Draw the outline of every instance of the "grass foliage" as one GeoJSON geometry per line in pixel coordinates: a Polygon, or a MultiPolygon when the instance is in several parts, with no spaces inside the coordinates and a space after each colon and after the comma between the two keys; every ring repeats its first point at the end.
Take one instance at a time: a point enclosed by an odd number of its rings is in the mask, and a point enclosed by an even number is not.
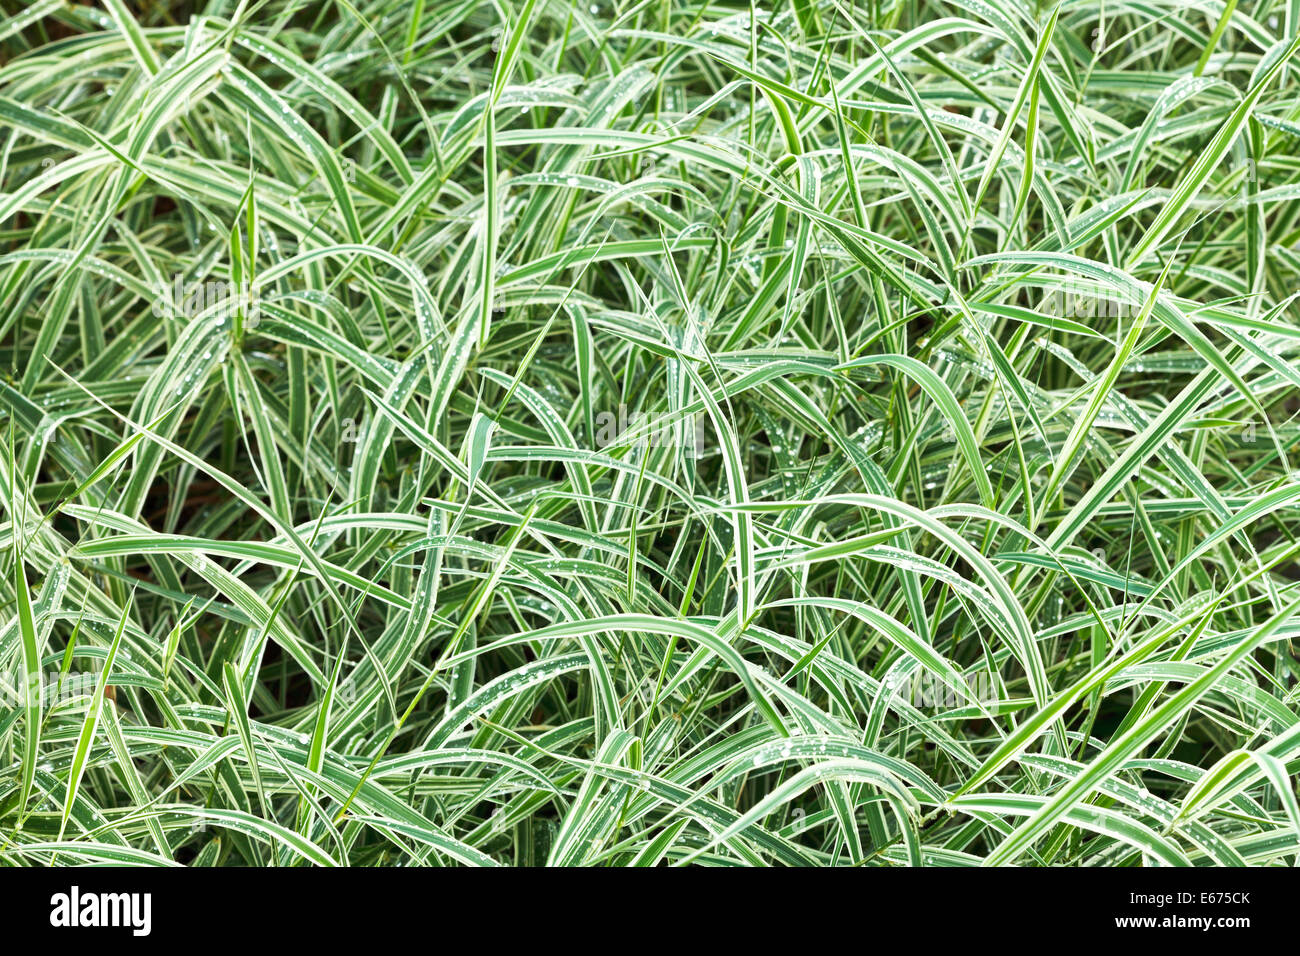
{"type": "Polygon", "coordinates": [[[214,0],[197,3],[8,1],[0,33],[0,619],[0,863],[263,865],[1292,865],[1300,861],[1298,635],[1300,161],[1300,5],[1279,1],[794,0],[789,3],[515,0],[214,0]]]}

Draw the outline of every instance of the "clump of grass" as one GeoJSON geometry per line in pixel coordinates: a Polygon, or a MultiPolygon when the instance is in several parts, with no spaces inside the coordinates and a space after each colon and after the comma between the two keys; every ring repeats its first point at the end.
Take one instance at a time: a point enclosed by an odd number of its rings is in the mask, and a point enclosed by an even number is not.
{"type": "Polygon", "coordinates": [[[0,24],[0,367],[3,629],[0,633],[0,863],[431,864],[1294,865],[1299,851],[1296,607],[1300,184],[1296,6],[1272,0],[1220,6],[929,2],[662,3],[226,2],[80,5],[38,0],[0,24]]]}

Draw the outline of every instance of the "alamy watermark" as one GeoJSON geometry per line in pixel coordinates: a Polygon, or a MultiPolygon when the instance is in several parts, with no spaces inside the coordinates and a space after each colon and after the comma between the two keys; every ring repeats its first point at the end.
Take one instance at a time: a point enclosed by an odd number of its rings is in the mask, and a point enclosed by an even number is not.
{"type": "Polygon", "coordinates": [[[68,891],[51,895],[49,923],[54,928],[127,928],[137,937],[149,936],[151,930],[152,897],[150,892],[83,892],[78,885],[72,885],[68,891]]]}
{"type": "Polygon", "coordinates": [[[688,457],[699,458],[704,456],[707,442],[703,414],[686,419],[629,411],[626,405],[620,404],[616,412],[602,411],[595,416],[596,433],[595,442],[598,448],[631,444],[639,448],[668,448],[681,449],[688,457]]]}
{"type": "Polygon", "coordinates": [[[258,324],[260,317],[259,297],[251,284],[246,281],[238,283],[219,280],[208,280],[201,282],[187,282],[178,273],[170,286],[158,284],[152,307],[153,317],[160,318],[177,315],[189,318],[207,314],[220,321],[230,319],[242,312],[244,327],[251,329],[258,324]]]}
{"type": "Polygon", "coordinates": [[[930,671],[920,671],[905,675],[895,671],[885,679],[882,686],[894,701],[906,703],[915,708],[955,708],[969,705],[975,702],[986,704],[994,703],[999,699],[996,687],[991,675],[983,670],[967,677],[966,683],[970,693],[959,692],[930,671]]]}
{"type": "Polygon", "coordinates": [[[25,706],[27,696],[24,692],[24,682],[34,691],[39,690],[41,700],[48,707],[82,698],[90,698],[96,690],[99,676],[96,671],[71,671],[66,674],[52,670],[33,674],[15,681],[0,675],[0,704],[17,707],[25,706]]]}
{"type": "Polygon", "coordinates": [[[1103,292],[1099,287],[1085,283],[1068,282],[1049,291],[1038,308],[1045,314],[1065,318],[1088,319],[1134,319],[1141,313],[1144,304],[1103,292]]]}

